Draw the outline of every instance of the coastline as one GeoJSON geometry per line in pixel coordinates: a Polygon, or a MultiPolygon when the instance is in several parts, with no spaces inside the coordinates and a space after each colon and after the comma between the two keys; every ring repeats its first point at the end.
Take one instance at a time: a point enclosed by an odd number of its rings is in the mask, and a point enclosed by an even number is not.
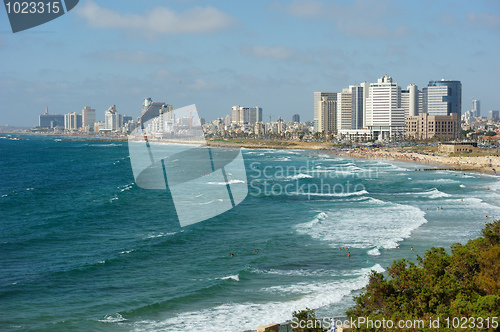
{"type": "Polygon", "coordinates": [[[284,141],[279,143],[289,143],[287,144],[273,144],[273,142],[263,142],[257,141],[254,143],[249,140],[242,142],[232,142],[208,141],[208,145],[212,147],[231,148],[270,149],[289,149],[312,150],[320,150],[328,153],[355,158],[385,160],[391,160],[443,166],[447,169],[461,171],[476,171],[487,174],[494,175],[500,175],[500,156],[451,156],[433,153],[431,154],[420,153],[415,151],[406,151],[402,152],[400,148],[394,148],[384,147],[368,149],[361,149],[357,148],[351,149],[344,149],[336,147],[332,143],[310,142],[296,142],[284,141]]]}

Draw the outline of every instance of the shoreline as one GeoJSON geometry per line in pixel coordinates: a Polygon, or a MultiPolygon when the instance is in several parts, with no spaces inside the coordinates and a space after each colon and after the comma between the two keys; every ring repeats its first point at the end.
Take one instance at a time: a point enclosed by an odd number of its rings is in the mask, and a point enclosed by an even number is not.
{"type": "MultiPolygon", "coordinates": [[[[475,171],[491,175],[500,175],[500,156],[452,156],[437,154],[426,154],[413,151],[401,152],[399,148],[387,148],[389,147],[373,148],[368,150],[356,149],[347,150],[335,147],[331,143],[309,142],[292,142],[294,145],[279,145],[245,142],[230,142],[208,141],[209,147],[232,148],[265,149],[285,149],[312,150],[321,151],[347,157],[363,159],[388,160],[443,166],[448,170],[465,171],[475,171]]],[[[287,143],[287,140],[282,143],[287,143]]]]}

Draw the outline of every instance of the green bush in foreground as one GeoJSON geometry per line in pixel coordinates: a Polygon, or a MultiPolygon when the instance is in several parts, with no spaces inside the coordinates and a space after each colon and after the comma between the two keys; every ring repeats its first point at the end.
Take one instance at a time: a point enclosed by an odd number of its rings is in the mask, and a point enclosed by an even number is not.
{"type": "MultiPolygon", "coordinates": [[[[483,236],[462,245],[457,243],[451,246],[451,255],[442,248],[432,248],[426,252],[424,258],[417,257],[417,264],[404,259],[395,262],[387,270],[387,279],[383,274],[372,271],[367,285],[361,295],[355,298],[355,306],[347,311],[347,316],[355,321],[361,316],[373,321],[390,320],[396,324],[400,320],[420,320],[426,323],[419,329],[393,326],[394,330],[422,331],[451,330],[455,327],[463,327],[464,318],[468,319],[465,326],[469,329],[475,330],[479,321],[483,323],[482,331],[500,331],[499,327],[495,326],[492,317],[499,317],[495,320],[500,321],[500,220],[486,225],[482,232],[483,236]],[[439,318],[439,328],[431,328],[428,323],[439,318]],[[454,317],[456,325],[452,325],[454,317]]],[[[379,331],[385,328],[362,325],[354,329],[361,331],[379,331]]]]}

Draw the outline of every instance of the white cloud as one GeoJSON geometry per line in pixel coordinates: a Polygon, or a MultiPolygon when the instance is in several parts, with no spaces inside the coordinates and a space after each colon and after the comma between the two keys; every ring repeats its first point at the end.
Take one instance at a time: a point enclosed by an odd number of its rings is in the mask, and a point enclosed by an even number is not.
{"type": "Polygon", "coordinates": [[[279,45],[268,47],[261,45],[255,45],[251,46],[245,45],[241,47],[241,52],[243,55],[257,57],[266,58],[283,59],[288,58],[292,55],[292,51],[283,46],[279,45]]]}
{"type": "Polygon", "coordinates": [[[92,58],[101,59],[117,62],[121,62],[144,63],[164,63],[166,59],[159,54],[152,53],[148,53],[141,51],[127,51],[119,50],[113,51],[107,50],[109,51],[100,51],[91,53],[88,55],[92,58]]]}
{"type": "Polygon", "coordinates": [[[474,25],[485,26],[491,28],[499,28],[500,26],[500,15],[498,15],[491,13],[479,13],[469,12],[467,15],[467,22],[474,25]]]}
{"type": "Polygon", "coordinates": [[[208,81],[200,78],[198,78],[192,83],[187,85],[188,88],[194,90],[208,90],[217,88],[221,85],[215,81],[211,80],[208,81]]]}
{"type": "Polygon", "coordinates": [[[100,28],[131,30],[140,30],[151,33],[158,34],[184,34],[207,33],[213,32],[225,29],[232,25],[235,20],[229,15],[211,6],[203,7],[195,7],[182,13],[163,7],[158,7],[148,12],[141,15],[135,14],[124,14],[105,8],[101,7],[92,0],[88,0],[83,4],[75,8],[77,15],[85,19],[91,27],[100,28]]]}
{"type": "Polygon", "coordinates": [[[342,3],[317,0],[294,0],[287,4],[275,4],[272,8],[284,11],[290,15],[298,18],[311,20],[320,19],[333,23],[337,30],[341,31],[350,35],[362,37],[402,37],[408,34],[408,27],[404,24],[395,20],[398,8],[393,3],[392,5],[386,0],[356,0],[347,4],[342,3]]]}

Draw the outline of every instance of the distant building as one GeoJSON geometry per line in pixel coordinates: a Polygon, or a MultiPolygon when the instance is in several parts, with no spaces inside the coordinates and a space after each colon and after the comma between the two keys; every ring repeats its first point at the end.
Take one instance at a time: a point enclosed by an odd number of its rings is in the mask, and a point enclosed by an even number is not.
{"type": "Polygon", "coordinates": [[[82,126],[85,131],[94,131],[94,124],[96,121],[96,110],[91,108],[90,106],[85,106],[82,111],[82,126]]]}
{"type": "Polygon", "coordinates": [[[419,108],[420,94],[418,89],[415,84],[411,84],[407,86],[407,90],[401,90],[401,106],[405,111],[405,118],[411,116],[415,116],[419,114],[419,108]]]}
{"type": "MultiPolygon", "coordinates": [[[[324,132],[326,128],[325,129],[324,113],[321,111],[325,109],[322,104],[324,101],[323,97],[327,97],[327,101],[337,101],[337,92],[314,92],[314,132],[324,132]]],[[[336,114],[335,117],[336,119],[336,114]]]]}
{"type": "Polygon", "coordinates": [[[145,98],[144,102],[143,103],[142,113],[140,119],[141,124],[144,129],[145,124],[149,121],[156,118],[160,116],[160,110],[163,108],[165,111],[165,108],[169,110],[173,110],[173,105],[166,104],[165,102],[153,102],[151,98],[145,98]]]}
{"type": "Polygon", "coordinates": [[[48,113],[48,109],[47,107],[45,113],[40,115],[39,118],[39,127],[42,128],[47,128],[64,127],[64,115],[58,114],[50,114],[48,113]]]}
{"type": "Polygon", "coordinates": [[[262,108],[257,106],[252,108],[237,105],[232,107],[232,123],[242,126],[243,125],[254,125],[258,122],[262,122],[262,108]]]}
{"type": "Polygon", "coordinates": [[[477,149],[477,143],[475,142],[444,142],[439,145],[438,150],[440,152],[451,153],[462,152],[466,152],[470,153],[474,152],[475,149],[477,149]]]}
{"type": "Polygon", "coordinates": [[[352,109],[352,94],[349,88],[344,88],[341,93],[337,93],[337,105],[336,128],[337,131],[342,130],[352,129],[353,114],[352,109]]]}
{"type": "Polygon", "coordinates": [[[471,110],[474,117],[479,117],[481,116],[480,107],[480,100],[474,99],[472,101],[472,108],[471,110]]]}
{"type": "Polygon", "coordinates": [[[320,114],[318,124],[318,132],[326,134],[336,134],[337,132],[338,101],[330,99],[328,96],[323,96],[319,104],[320,110],[320,114]]]}
{"type": "Polygon", "coordinates": [[[292,122],[296,122],[300,123],[300,115],[298,114],[294,114],[292,117],[292,122]]]}
{"type": "Polygon", "coordinates": [[[448,80],[444,80],[438,81],[430,81],[427,87],[427,112],[430,115],[449,115],[453,113],[457,113],[457,121],[461,119],[461,98],[462,86],[460,81],[448,80]]]}
{"type": "Polygon", "coordinates": [[[489,118],[495,120],[495,121],[499,120],[499,111],[497,110],[490,110],[489,113],[489,118]]]}
{"type": "Polygon", "coordinates": [[[459,129],[456,112],[446,116],[434,116],[427,113],[423,113],[416,116],[411,116],[406,119],[406,135],[407,137],[421,140],[430,139],[437,137],[441,139],[455,139],[458,137],[459,129]]]}
{"type": "Polygon", "coordinates": [[[106,130],[115,131],[119,130],[122,127],[123,123],[123,116],[117,112],[116,107],[116,105],[112,105],[106,112],[105,110],[105,128],[106,130]]]}
{"type": "Polygon", "coordinates": [[[73,112],[64,115],[64,124],[65,130],[72,131],[78,130],[78,129],[82,127],[82,115],[75,113],[77,112],[73,112]]]}
{"type": "Polygon", "coordinates": [[[382,140],[396,138],[404,133],[405,129],[405,111],[401,106],[401,88],[397,84],[393,82],[390,76],[386,75],[379,79],[377,83],[370,83],[368,96],[366,102],[366,124],[371,133],[372,137],[377,140],[382,140]]]}

